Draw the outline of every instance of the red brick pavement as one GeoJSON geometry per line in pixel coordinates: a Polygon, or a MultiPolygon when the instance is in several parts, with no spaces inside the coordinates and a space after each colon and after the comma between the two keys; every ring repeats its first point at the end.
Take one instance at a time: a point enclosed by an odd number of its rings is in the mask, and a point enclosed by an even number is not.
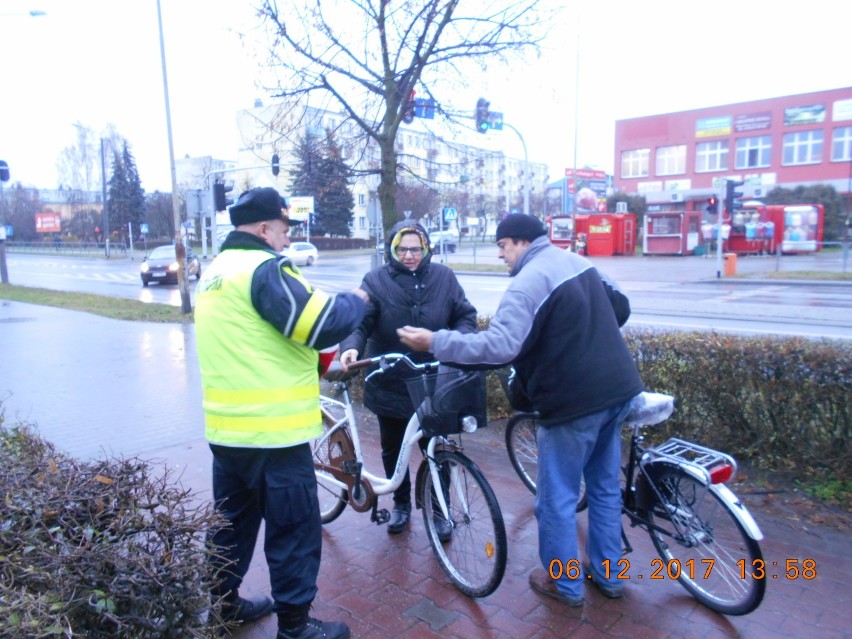
{"type": "MultiPolygon", "coordinates": [[[[346,509],[339,519],[324,528],[323,558],[313,613],[317,618],[347,622],[356,638],[529,639],[628,637],[632,639],[744,637],[749,639],[813,637],[835,639],[852,636],[852,618],[848,596],[852,563],[848,538],[830,531],[807,529],[797,522],[771,518],[744,497],[766,536],[761,545],[767,563],[778,561],[777,578],[768,580],[766,597],[758,610],[744,617],[726,617],[702,607],[676,581],[631,581],[622,600],[610,600],[588,586],[584,608],[571,608],[531,592],[527,580],[530,570],[538,565],[536,525],[532,509],[533,499],[511,469],[502,440],[502,431],[497,425],[465,438],[466,453],[481,467],[498,496],[505,519],[509,542],[507,574],[497,591],[484,599],[472,599],[455,590],[433,556],[419,510],[413,514],[411,531],[393,537],[369,521],[369,514],[346,509]],[[782,574],[786,559],[816,559],[817,579],[788,581],[782,574]]],[[[201,444],[168,455],[176,466],[186,465],[184,478],[194,484],[209,480],[207,447],[201,444]]],[[[655,554],[648,535],[635,529],[627,531],[635,552],[629,556],[631,567],[650,567],[655,554]]],[[[268,571],[259,552],[243,587],[243,594],[269,594],[268,571]]],[[[238,631],[234,639],[270,639],[275,636],[275,620],[274,615],[238,631]]],[[[376,468],[378,443],[374,425],[369,424],[361,430],[369,467],[376,468]]],[[[387,507],[391,499],[384,497],[381,504],[387,507]]],[[[581,536],[586,527],[581,517],[581,536]]]]}

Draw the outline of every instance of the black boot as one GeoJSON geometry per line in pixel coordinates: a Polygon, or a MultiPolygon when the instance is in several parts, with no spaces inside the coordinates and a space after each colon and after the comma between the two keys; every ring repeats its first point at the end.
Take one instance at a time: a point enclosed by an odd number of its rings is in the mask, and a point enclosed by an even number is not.
{"type": "Polygon", "coordinates": [[[294,608],[293,610],[278,613],[278,623],[279,627],[276,639],[350,639],[350,629],[346,624],[339,622],[324,622],[309,616],[307,612],[298,611],[294,608]]]}
{"type": "Polygon", "coordinates": [[[225,599],[222,604],[222,618],[226,621],[230,622],[247,623],[256,621],[272,612],[273,606],[273,601],[267,597],[262,596],[249,599],[245,599],[238,596],[233,596],[225,599]]]}
{"type": "Polygon", "coordinates": [[[410,522],[411,504],[395,504],[389,521],[387,527],[388,534],[397,534],[401,533],[409,527],[410,522]]]}

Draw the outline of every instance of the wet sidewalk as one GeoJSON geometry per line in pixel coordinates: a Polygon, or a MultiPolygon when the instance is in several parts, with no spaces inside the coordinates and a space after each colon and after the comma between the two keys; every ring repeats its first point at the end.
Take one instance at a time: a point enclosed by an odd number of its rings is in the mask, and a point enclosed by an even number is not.
{"type": "MultiPolygon", "coordinates": [[[[527,583],[528,572],[539,564],[532,497],[511,469],[503,443],[500,423],[464,438],[466,453],[480,466],[498,496],[508,533],[508,567],[502,585],[490,596],[476,601],[461,594],[450,583],[432,554],[419,510],[413,514],[410,532],[392,537],[369,521],[369,514],[346,509],[339,519],[324,528],[323,558],[313,615],[348,622],[355,637],[465,638],[658,637],[839,638],[852,634],[852,615],[848,603],[852,548],[848,534],[768,515],[760,508],[764,497],[739,494],[764,531],[763,553],[768,569],[767,595],[759,609],[744,617],[724,617],[698,605],[677,582],[666,579],[629,582],[625,598],[611,601],[589,587],[583,609],[570,608],[532,592],[527,583]],[[788,580],[783,573],[787,560],[815,560],[816,578],[788,580]]],[[[99,456],[102,452],[160,460],[181,477],[181,481],[203,497],[209,495],[211,456],[204,440],[193,326],[123,322],[70,311],[0,300],[0,392],[7,422],[30,421],[60,449],[80,457],[99,456]]],[[[632,573],[649,572],[655,555],[649,536],[633,528],[627,532],[635,551],[629,557],[632,573]]],[[[245,594],[269,593],[268,575],[262,556],[257,555],[244,585],[245,594]]],[[[377,427],[371,420],[361,426],[368,467],[379,468],[377,427]]],[[[271,616],[236,633],[237,639],[270,639],[275,636],[275,619],[271,616]]],[[[390,507],[387,497],[379,505],[390,507]]]]}

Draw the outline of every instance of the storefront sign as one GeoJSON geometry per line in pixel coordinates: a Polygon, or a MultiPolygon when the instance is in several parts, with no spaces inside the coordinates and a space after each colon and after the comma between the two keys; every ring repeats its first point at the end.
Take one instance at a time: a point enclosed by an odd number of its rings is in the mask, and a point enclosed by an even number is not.
{"type": "Polygon", "coordinates": [[[821,104],[807,106],[786,108],[784,112],[784,126],[790,126],[808,124],[821,123],[825,121],[825,106],[821,104]]]}
{"type": "Polygon", "coordinates": [[[744,132],[767,129],[771,128],[771,112],[764,112],[760,113],[740,115],[735,117],[734,124],[734,128],[736,132],[744,132]]]}
{"type": "Polygon", "coordinates": [[[719,116],[721,117],[706,118],[700,119],[696,121],[696,138],[700,138],[729,135],[731,134],[732,121],[730,116],[719,116]]]}

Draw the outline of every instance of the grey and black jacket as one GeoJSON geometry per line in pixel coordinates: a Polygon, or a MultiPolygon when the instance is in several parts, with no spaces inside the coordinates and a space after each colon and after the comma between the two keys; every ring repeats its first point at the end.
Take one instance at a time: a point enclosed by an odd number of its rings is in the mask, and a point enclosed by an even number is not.
{"type": "Polygon", "coordinates": [[[435,332],[432,344],[433,352],[441,361],[495,368],[509,364],[515,367],[517,380],[539,414],[542,425],[573,420],[625,402],[644,389],[635,363],[619,330],[630,315],[629,301],[613,283],[603,277],[586,258],[551,245],[545,236],[535,239],[510,272],[513,279],[487,329],[472,336],[444,330],[435,332]]]}

